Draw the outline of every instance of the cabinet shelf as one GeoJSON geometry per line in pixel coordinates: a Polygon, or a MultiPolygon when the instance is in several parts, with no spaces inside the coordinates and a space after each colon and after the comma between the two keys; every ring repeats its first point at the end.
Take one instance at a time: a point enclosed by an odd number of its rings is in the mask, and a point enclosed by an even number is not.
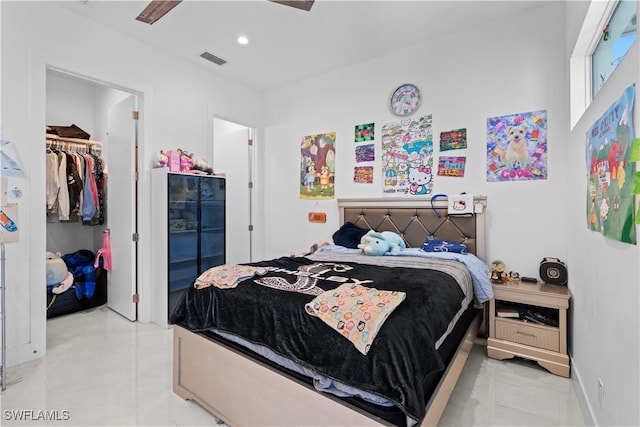
{"type": "Polygon", "coordinates": [[[198,258],[196,257],[188,257],[184,258],[178,258],[170,259],[169,262],[171,264],[190,263],[193,263],[198,261],[198,258]]]}
{"type": "Polygon", "coordinates": [[[554,327],[558,327],[559,319],[559,313],[558,309],[542,307],[541,306],[497,300],[495,304],[496,308],[496,318],[518,319],[523,322],[527,323],[540,324],[554,327]]]}
{"type": "Polygon", "coordinates": [[[222,251],[218,252],[217,252],[210,254],[204,254],[200,257],[203,258],[212,258],[219,257],[224,255],[224,252],[222,251]]]}
{"type": "Polygon", "coordinates": [[[174,199],[169,201],[170,208],[178,207],[180,209],[185,209],[181,207],[183,206],[181,205],[189,205],[190,207],[198,204],[198,200],[178,200],[174,199]]]}

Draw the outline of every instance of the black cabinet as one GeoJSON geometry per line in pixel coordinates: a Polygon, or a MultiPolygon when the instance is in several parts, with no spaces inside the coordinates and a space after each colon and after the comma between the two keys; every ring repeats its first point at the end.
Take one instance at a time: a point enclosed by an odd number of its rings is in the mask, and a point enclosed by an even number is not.
{"type": "MultiPolygon", "coordinates": [[[[165,296],[154,298],[155,304],[164,306],[153,319],[157,323],[166,324],[168,317],[179,301],[185,289],[193,285],[196,278],[205,270],[225,263],[225,178],[212,176],[158,172],[154,169],[152,187],[165,190],[161,192],[153,191],[153,197],[165,200],[156,200],[152,217],[165,217],[155,222],[161,226],[163,221],[166,238],[165,242],[158,238],[159,245],[153,250],[166,251],[165,256],[159,255],[158,260],[166,259],[166,269],[159,265],[154,270],[163,270],[167,273],[163,284],[159,274],[154,289],[163,286],[165,296]]],[[[160,229],[153,233],[163,233],[160,229]]]]}

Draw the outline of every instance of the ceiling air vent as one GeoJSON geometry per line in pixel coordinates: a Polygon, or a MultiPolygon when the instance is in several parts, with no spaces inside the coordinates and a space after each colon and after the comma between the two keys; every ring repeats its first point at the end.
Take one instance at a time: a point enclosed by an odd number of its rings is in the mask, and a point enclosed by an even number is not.
{"type": "Polygon", "coordinates": [[[205,59],[214,63],[218,65],[222,65],[226,63],[227,61],[214,55],[210,53],[205,51],[200,56],[205,59]]]}

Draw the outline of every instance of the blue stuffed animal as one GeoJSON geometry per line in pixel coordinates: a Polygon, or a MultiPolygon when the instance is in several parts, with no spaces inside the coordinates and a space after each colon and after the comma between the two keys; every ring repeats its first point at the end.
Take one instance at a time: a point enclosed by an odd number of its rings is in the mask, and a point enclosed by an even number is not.
{"type": "Polygon", "coordinates": [[[63,281],[67,277],[68,273],[67,267],[64,261],[61,257],[60,253],[55,253],[48,251],[46,253],[46,285],[49,286],[57,285],[63,281]]]}
{"type": "Polygon", "coordinates": [[[380,256],[389,253],[394,254],[406,248],[406,245],[401,236],[396,233],[388,231],[378,232],[371,230],[362,237],[358,248],[363,250],[364,254],[374,256],[380,256]]]}

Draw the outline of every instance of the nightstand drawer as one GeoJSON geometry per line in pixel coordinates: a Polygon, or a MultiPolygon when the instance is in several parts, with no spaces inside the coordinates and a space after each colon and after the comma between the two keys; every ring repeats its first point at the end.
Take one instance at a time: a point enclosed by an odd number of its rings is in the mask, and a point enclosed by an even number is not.
{"type": "Polygon", "coordinates": [[[558,352],[560,347],[560,336],[558,328],[549,327],[541,325],[529,324],[517,320],[501,319],[495,318],[495,338],[558,352]]]}

